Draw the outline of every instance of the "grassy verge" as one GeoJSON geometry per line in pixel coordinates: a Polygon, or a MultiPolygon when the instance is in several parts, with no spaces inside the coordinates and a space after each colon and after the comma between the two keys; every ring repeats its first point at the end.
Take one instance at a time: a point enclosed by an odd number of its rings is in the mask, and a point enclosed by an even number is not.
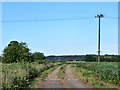
{"type": "Polygon", "coordinates": [[[58,65],[54,66],[51,68],[43,72],[42,72],[40,76],[36,78],[35,79],[31,84],[31,88],[40,88],[40,83],[44,81],[47,76],[60,66],[61,65],[58,65]]]}
{"type": "Polygon", "coordinates": [[[65,88],[69,88],[69,87],[66,83],[65,81],[66,75],[65,71],[67,66],[67,64],[65,64],[62,66],[61,67],[57,75],[60,80],[59,80],[63,87],[65,88]]]}
{"type": "Polygon", "coordinates": [[[84,82],[88,84],[92,84],[95,88],[118,88],[118,86],[113,84],[111,84],[107,82],[103,81],[99,78],[96,76],[94,75],[96,75],[95,72],[91,71],[87,69],[85,69],[81,67],[77,68],[79,67],[75,67],[77,66],[74,64],[71,65],[72,68],[71,69],[73,74],[79,79],[84,82]]]}
{"type": "Polygon", "coordinates": [[[65,77],[65,70],[67,65],[65,64],[62,66],[61,67],[57,75],[59,77],[57,78],[64,79],[65,77]]]}

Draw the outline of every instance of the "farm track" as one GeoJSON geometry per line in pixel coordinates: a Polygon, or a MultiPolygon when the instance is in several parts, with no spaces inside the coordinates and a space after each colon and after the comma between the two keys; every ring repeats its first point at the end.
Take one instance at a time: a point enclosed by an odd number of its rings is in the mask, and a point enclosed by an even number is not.
{"type": "MultiPolygon", "coordinates": [[[[72,73],[70,67],[70,66],[69,64],[66,68],[66,72],[65,70],[66,74],[66,77],[64,81],[69,88],[89,88],[93,88],[93,86],[89,85],[86,84],[76,78],[72,73]]],[[[92,90],[93,89],[91,89],[91,90],[92,90]]]]}
{"type": "Polygon", "coordinates": [[[93,86],[88,85],[84,83],[77,79],[76,78],[72,73],[70,67],[70,66],[69,64],[66,68],[66,72],[65,70],[66,76],[63,80],[64,84],[63,82],[61,85],[60,80],[57,76],[57,72],[58,74],[60,67],[61,69],[61,66],[59,67],[55,70],[49,75],[48,76],[43,82],[39,83],[40,88],[93,88],[93,86]]]}
{"type": "Polygon", "coordinates": [[[59,77],[58,79],[57,74],[61,66],[59,67],[55,70],[49,75],[48,76],[45,80],[45,81],[42,82],[40,86],[42,86],[39,88],[62,88],[62,86],[60,82],[59,81],[59,77]]]}

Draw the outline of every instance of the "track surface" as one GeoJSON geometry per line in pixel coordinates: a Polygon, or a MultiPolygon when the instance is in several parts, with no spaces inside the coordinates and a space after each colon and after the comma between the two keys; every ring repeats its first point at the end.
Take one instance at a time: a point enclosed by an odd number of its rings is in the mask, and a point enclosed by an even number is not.
{"type": "Polygon", "coordinates": [[[40,83],[39,84],[40,88],[93,88],[93,86],[88,85],[84,83],[77,79],[76,78],[72,73],[70,67],[70,66],[69,64],[66,68],[66,72],[65,70],[66,76],[64,80],[63,79],[64,83],[62,84],[61,85],[60,80],[57,76],[57,72],[58,74],[60,67],[61,69],[61,66],[59,67],[55,70],[49,75],[48,76],[45,80],[46,81],[44,81],[40,83]]]}
{"type": "Polygon", "coordinates": [[[62,88],[61,82],[60,84],[58,77],[57,76],[58,70],[59,72],[60,67],[55,70],[49,75],[48,76],[45,80],[45,81],[41,83],[41,88],[62,88]]]}
{"type": "Polygon", "coordinates": [[[77,79],[76,78],[72,73],[70,67],[70,66],[69,64],[66,68],[66,80],[65,81],[69,87],[70,88],[93,88],[93,86],[89,85],[88,85],[77,79]]]}

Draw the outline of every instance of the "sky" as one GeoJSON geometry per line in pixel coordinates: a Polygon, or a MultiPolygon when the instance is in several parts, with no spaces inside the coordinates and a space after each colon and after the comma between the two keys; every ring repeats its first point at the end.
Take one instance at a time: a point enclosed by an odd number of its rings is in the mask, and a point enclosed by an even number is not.
{"type": "Polygon", "coordinates": [[[2,5],[2,21],[8,21],[2,23],[2,52],[6,45],[8,45],[10,41],[16,40],[20,42],[22,41],[27,43],[29,48],[30,48],[31,52],[41,52],[45,54],[46,56],[51,55],[78,55],[93,54],[97,54],[98,42],[98,19],[94,16],[101,13],[104,15],[104,18],[101,18],[101,54],[118,54],[118,3],[116,2],[3,2],[2,5]],[[68,20],[59,20],[61,19],[70,19],[68,20]],[[75,20],[72,18],[81,18],[79,19],[75,19],[75,20]],[[50,19],[56,19],[55,21],[53,20],[53,21],[50,19]],[[44,21],[44,20],[48,20],[49,21],[44,21]],[[30,19],[30,22],[26,22],[29,21],[30,19]],[[38,20],[40,21],[35,21],[38,20]]]}

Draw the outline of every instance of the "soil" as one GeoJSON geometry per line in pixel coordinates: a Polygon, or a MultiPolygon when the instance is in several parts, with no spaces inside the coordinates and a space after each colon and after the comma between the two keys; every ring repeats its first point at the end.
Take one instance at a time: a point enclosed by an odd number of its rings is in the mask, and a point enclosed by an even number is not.
{"type": "Polygon", "coordinates": [[[69,87],[70,88],[94,88],[92,85],[88,85],[84,83],[75,77],[72,73],[70,67],[70,66],[69,64],[66,68],[66,77],[64,81],[65,81],[65,82],[69,87]]]}
{"type": "MultiPolygon", "coordinates": [[[[62,66],[59,67],[55,70],[49,75],[48,76],[44,81],[38,83],[37,85],[38,87],[37,88],[93,88],[93,86],[89,85],[86,84],[76,78],[72,73],[70,67],[70,66],[69,64],[66,68],[65,74],[66,72],[66,76],[62,81],[63,81],[61,84],[61,81],[57,76],[57,74],[59,70],[61,67],[62,66]]],[[[91,90],[93,89],[89,89],[91,90]]]]}
{"type": "Polygon", "coordinates": [[[61,82],[60,84],[58,77],[57,76],[58,70],[59,72],[60,67],[55,70],[49,75],[47,75],[49,76],[45,79],[46,80],[41,83],[40,84],[40,88],[62,88],[61,82]]]}

